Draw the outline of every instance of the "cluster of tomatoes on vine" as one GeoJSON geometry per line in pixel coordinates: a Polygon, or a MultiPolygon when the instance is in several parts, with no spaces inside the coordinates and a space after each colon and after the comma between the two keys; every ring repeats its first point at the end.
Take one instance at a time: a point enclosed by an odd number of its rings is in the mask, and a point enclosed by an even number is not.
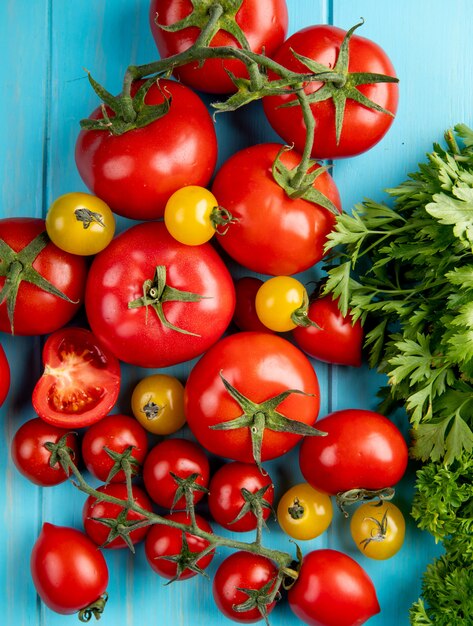
{"type": "MultiPolygon", "coordinates": [[[[91,81],[104,102],[83,125],[76,146],[76,165],[91,194],[75,192],[57,198],[45,218],[0,219],[0,331],[21,335],[49,335],[43,349],[44,372],[35,385],[32,401],[38,417],[22,425],[12,441],[12,457],[19,470],[37,485],[52,485],[66,480],[71,471],[89,496],[84,505],[84,533],[46,523],[32,553],[32,574],[39,595],[52,609],[62,613],[80,612],[85,620],[102,612],[108,576],[105,560],[98,548],[132,547],[143,539],[150,567],[163,577],[183,579],[203,571],[224,541],[193,508],[207,492],[210,513],[217,524],[235,532],[257,530],[257,542],[232,542],[239,549],[219,565],[214,581],[215,604],[229,617],[241,622],[266,618],[275,603],[284,572],[292,574],[289,602],[296,615],[307,624],[360,624],[379,610],[373,585],[361,567],[350,557],[334,550],[316,550],[304,556],[293,571],[290,556],[263,548],[260,532],[274,505],[274,485],[261,464],[284,454],[300,443],[300,468],[307,483],[295,485],[278,501],[277,516],[282,529],[298,540],[312,539],[326,529],[332,520],[331,496],[359,499],[383,494],[401,479],[407,464],[407,447],[401,433],[387,418],[371,411],[352,409],[332,413],[315,428],[321,395],[316,374],[307,356],[346,366],[360,366],[363,334],[360,324],[342,316],[335,301],[328,297],[309,298],[305,286],[292,275],[308,270],[323,258],[326,238],[341,207],[339,194],[327,168],[312,160],[353,156],[373,146],[388,131],[397,107],[397,86],[390,60],[375,43],[332,26],[311,26],[286,39],[288,12],[284,0],[270,0],[261,12],[256,2],[223,0],[206,4],[224,13],[209,46],[226,50],[226,57],[171,66],[180,82],[163,77],[134,81],[130,89],[131,113],[125,115],[121,100],[91,81]],[[244,61],[230,50],[247,50],[249,61],[273,59],[274,71],[262,72],[263,108],[272,127],[293,149],[274,143],[258,144],[234,154],[219,168],[209,189],[217,160],[217,141],[213,121],[196,90],[240,95],[251,86],[244,61]],[[184,386],[174,377],[160,372],[140,380],[132,396],[132,416],[112,413],[119,398],[121,363],[158,370],[198,358],[184,386]],[[62,587],[45,565],[45,555],[53,553],[69,562],[62,587]],[[156,443],[149,452],[147,431],[162,436],[176,433],[186,422],[198,443],[175,437],[156,443]],[[78,469],[81,457],[87,470],[104,484],[96,489],[86,486],[78,469]],[[206,451],[231,460],[210,476],[206,451]],[[140,222],[116,235],[114,213],[140,222]],[[77,565],[80,558],[94,562],[96,576],[89,579],[77,565]],[[224,258],[250,272],[235,281],[224,258]],[[307,153],[308,110],[315,125],[312,149],[307,153]],[[88,328],[70,325],[83,304],[88,328]],[[319,576],[324,590],[318,599],[307,592],[319,576]],[[299,74],[317,76],[296,88],[293,84],[299,74]],[[342,570],[351,584],[340,583],[332,572],[342,570]],[[142,468],[143,488],[130,481],[142,468]],[[161,517],[153,513],[154,504],[170,511],[161,517]],[[79,447],[76,429],[86,429],[79,447]],[[292,341],[277,334],[292,331],[292,341]],[[284,79],[292,87],[276,87],[284,79]]],[[[402,515],[394,504],[380,501],[359,507],[350,522],[356,543],[366,555],[385,559],[401,547],[404,530],[402,515]]],[[[151,1],[151,27],[163,59],[183,53],[203,27],[198,2],[151,1]]],[[[9,385],[9,367],[0,349],[0,401],[5,399],[9,385]]]]}

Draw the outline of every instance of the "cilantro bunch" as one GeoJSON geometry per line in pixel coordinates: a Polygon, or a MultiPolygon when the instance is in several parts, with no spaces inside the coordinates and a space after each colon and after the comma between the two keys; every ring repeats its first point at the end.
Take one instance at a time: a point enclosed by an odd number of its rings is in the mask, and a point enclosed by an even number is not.
{"type": "Polygon", "coordinates": [[[473,614],[473,575],[471,566],[473,554],[473,233],[473,131],[463,124],[445,133],[446,147],[435,144],[433,151],[405,183],[388,190],[389,204],[367,200],[356,206],[351,214],[340,215],[326,247],[332,251],[325,291],[338,298],[343,314],[350,310],[354,320],[360,319],[364,325],[370,366],[387,375],[388,385],[382,392],[381,412],[388,413],[400,405],[407,411],[412,429],[412,456],[424,462],[417,475],[412,515],[420,527],[428,530],[443,543],[447,552],[428,567],[423,579],[423,597],[411,609],[411,622],[416,625],[439,624],[468,624],[473,614]]]}

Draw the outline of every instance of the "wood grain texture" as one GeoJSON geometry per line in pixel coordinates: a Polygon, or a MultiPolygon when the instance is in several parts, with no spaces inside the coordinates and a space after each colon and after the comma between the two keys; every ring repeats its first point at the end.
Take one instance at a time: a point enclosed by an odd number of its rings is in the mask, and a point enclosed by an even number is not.
{"type": "MultiPolygon", "coordinates": [[[[74,146],[79,123],[98,103],[88,84],[84,67],[111,91],[118,91],[125,68],[131,63],[142,63],[157,57],[148,26],[148,0],[4,0],[0,5],[0,48],[6,73],[1,84],[0,147],[0,172],[2,179],[0,216],[44,216],[50,202],[61,193],[85,189],[74,165],[74,146]]],[[[383,189],[400,183],[430,149],[433,141],[440,141],[444,130],[458,122],[472,123],[473,41],[467,34],[473,31],[473,14],[468,0],[446,3],[436,0],[381,2],[374,0],[288,0],[291,32],[316,22],[330,22],[347,29],[362,17],[366,21],[359,34],[374,39],[391,57],[401,80],[399,113],[388,135],[367,154],[335,163],[333,171],[346,211],[366,196],[383,199],[383,189]]],[[[74,618],[56,615],[38,602],[29,573],[29,553],[43,521],[80,527],[83,496],[69,484],[43,490],[30,484],[17,473],[9,458],[9,444],[19,424],[33,417],[30,398],[33,386],[41,371],[40,356],[42,340],[0,335],[11,365],[13,382],[10,395],[0,411],[3,433],[0,445],[0,604],[4,626],[61,626],[74,623],[74,618]]],[[[153,626],[157,624],[192,626],[222,626],[232,623],[218,614],[212,603],[210,582],[202,577],[168,587],[149,569],[141,545],[135,557],[117,550],[106,555],[110,570],[110,601],[100,625],[153,626]]],[[[359,555],[349,539],[345,520],[337,514],[333,525],[323,537],[303,544],[304,551],[325,546],[341,549],[360,561],[374,579],[383,613],[368,622],[374,626],[407,626],[409,607],[420,592],[420,574],[439,548],[409,520],[405,549],[387,563],[375,563],[359,555]]],[[[338,408],[356,407],[375,408],[377,390],[384,380],[366,367],[356,370],[314,363],[323,392],[321,415],[338,408]]],[[[216,117],[220,163],[243,146],[276,139],[257,103],[244,111],[216,117]]],[[[300,478],[296,451],[267,466],[278,487],[277,495],[300,478]]],[[[131,388],[148,371],[123,366],[123,390],[116,410],[128,413],[131,388]]],[[[415,467],[410,468],[397,497],[401,507],[408,515],[415,467]]],[[[272,626],[289,626],[299,622],[282,603],[273,613],[272,626]]],[[[266,540],[269,546],[292,548],[273,522],[266,540]]],[[[165,370],[185,380],[192,363],[165,370]]],[[[302,276],[307,281],[320,277],[320,268],[314,268],[302,276]]],[[[226,552],[222,551],[209,569],[210,577],[226,552]]],[[[120,217],[120,230],[132,223],[120,217]]],[[[399,415],[399,425],[406,430],[405,418],[399,415]]]]}

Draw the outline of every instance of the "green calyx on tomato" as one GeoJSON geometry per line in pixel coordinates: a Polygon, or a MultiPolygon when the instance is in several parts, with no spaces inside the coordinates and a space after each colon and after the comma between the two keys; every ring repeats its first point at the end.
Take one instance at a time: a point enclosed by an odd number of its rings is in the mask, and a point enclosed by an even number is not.
{"type": "Polygon", "coordinates": [[[193,509],[195,500],[194,496],[194,492],[198,491],[205,494],[208,494],[208,489],[197,482],[200,474],[196,472],[182,478],[170,470],[170,474],[177,485],[177,487],[171,508],[172,511],[182,497],[184,498],[186,506],[186,513],[189,514],[193,509]]]}
{"type": "Polygon", "coordinates": [[[262,472],[261,459],[261,450],[265,428],[277,432],[283,432],[303,436],[324,436],[325,433],[305,423],[289,419],[275,409],[291,394],[312,395],[296,389],[289,389],[260,403],[254,402],[245,396],[229,383],[220,372],[220,377],[228,393],[239,405],[243,411],[242,415],[234,419],[210,426],[211,430],[232,430],[246,427],[250,429],[253,457],[254,461],[262,472]]]}
{"type": "Polygon", "coordinates": [[[103,544],[98,547],[105,548],[110,544],[117,539],[122,539],[133,554],[135,553],[135,548],[130,534],[138,527],[142,527],[143,523],[143,519],[138,519],[132,520],[128,519],[129,509],[126,505],[118,514],[117,517],[93,517],[93,520],[109,528],[109,532],[103,544]]]}
{"type": "Polygon", "coordinates": [[[190,549],[186,535],[183,531],[182,536],[182,546],[180,552],[174,555],[168,555],[159,557],[176,565],[176,575],[165,584],[167,585],[180,579],[181,576],[184,572],[189,571],[203,576],[208,577],[203,568],[198,565],[198,561],[204,556],[204,551],[206,554],[210,551],[206,548],[201,552],[196,553],[191,550],[190,549]]]}
{"type": "Polygon", "coordinates": [[[18,252],[15,252],[4,240],[0,239],[0,277],[6,277],[4,285],[0,292],[0,304],[6,301],[8,317],[10,324],[12,334],[14,334],[14,312],[18,292],[21,282],[24,281],[34,285],[44,291],[60,298],[72,304],[76,303],[72,300],[34,269],[33,264],[37,257],[50,241],[50,240],[45,230],[18,252]]]}
{"type": "Polygon", "coordinates": [[[108,600],[108,595],[105,591],[99,598],[92,603],[87,606],[79,611],[78,617],[81,622],[88,623],[94,616],[96,620],[99,620],[104,612],[106,604],[108,600]]]}
{"type": "Polygon", "coordinates": [[[278,581],[278,577],[274,577],[261,587],[256,589],[241,587],[237,589],[248,596],[247,600],[232,606],[233,610],[239,613],[244,613],[253,609],[257,609],[267,625],[269,625],[268,614],[268,607],[274,604],[278,591],[275,586],[278,581]]]}
{"type": "Polygon", "coordinates": [[[178,327],[168,321],[163,310],[163,303],[168,302],[198,302],[205,297],[198,294],[181,290],[171,287],[166,284],[166,266],[157,266],[155,272],[153,279],[145,280],[143,284],[143,296],[128,303],[128,308],[132,309],[144,306],[146,307],[151,306],[156,313],[161,323],[166,327],[186,335],[199,336],[197,334],[178,327]]]}
{"type": "Polygon", "coordinates": [[[104,450],[108,456],[112,459],[114,463],[110,470],[106,480],[106,484],[110,483],[113,479],[120,471],[124,471],[125,475],[128,473],[132,476],[138,474],[141,466],[138,460],[133,456],[134,446],[129,446],[121,453],[110,449],[104,445],[104,450]]]}
{"type": "Polygon", "coordinates": [[[244,487],[240,490],[244,503],[236,517],[229,523],[230,525],[239,521],[248,513],[252,513],[258,520],[261,519],[264,526],[265,522],[263,515],[263,509],[265,508],[270,511],[274,511],[271,505],[264,497],[267,491],[273,488],[273,484],[268,484],[253,492],[244,487]]]}

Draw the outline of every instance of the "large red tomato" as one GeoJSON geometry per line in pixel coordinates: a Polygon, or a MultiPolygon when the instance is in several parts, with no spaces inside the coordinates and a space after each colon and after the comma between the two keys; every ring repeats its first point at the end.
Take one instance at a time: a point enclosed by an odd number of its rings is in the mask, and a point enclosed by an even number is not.
{"type": "MultiPolygon", "coordinates": [[[[395,77],[395,71],[386,53],[373,41],[353,34],[348,45],[349,58],[345,86],[332,88],[336,93],[335,98],[339,99],[343,92],[347,94],[340,137],[337,143],[334,100],[330,98],[312,102],[310,106],[315,120],[314,143],[311,156],[322,159],[332,159],[357,155],[369,149],[380,140],[391,126],[398,102],[398,87],[396,83],[374,82],[359,85],[350,74],[357,73],[376,73],[395,77]],[[394,115],[372,109],[352,98],[354,90],[394,115]]],[[[294,56],[294,52],[310,59],[330,69],[334,69],[338,59],[342,42],[346,34],[345,30],[329,25],[318,25],[305,28],[288,38],[273,57],[279,63],[291,70],[302,73],[311,72],[309,68],[294,56]]],[[[306,128],[300,106],[283,106],[297,98],[289,89],[287,95],[265,97],[263,101],[265,114],[274,130],[288,143],[294,145],[297,150],[302,151],[305,143],[306,128]]],[[[329,90],[319,82],[312,82],[305,85],[305,92],[310,96],[316,92],[320,97],[322,89],[329,90]]]]}
{"type": "Polygon", "coordinates": [[[5,352],[3,348],[0,343],[0,407],[6,399],[9,389],[10,385],[10,369],[8,361],[5,352]]]}
{"type": "MultiPolygon", "coordinates": [[[[82,130],[78,137],[75,154],[77,166],[82,179],[92,192],[106,202],[115,213],[134,219],[154,219],[163,216],[165,204],[172,193],[184,186],[191,185],[206,186],[212,176],[217,156],[217,141],[212,119],[201,99],[192,90],[174,81],[160,79],[159,84],[152,85],[145,98],[145,104],[158,105],[170,98],[170,109],[165,115],[144,127],[134,129],[120,135],[115,135],[105,130],[82,130]]],[[[102,117],[101,109],[96,109],[91,116],[94,120],[102,117]]],[[[137,81],[132,90],[132,95],[143,82],[137,81]]]]}
{"type": "MultiPolygon", "coordinates": [[[[228,159],[219,170],[213,184],[212,191],[221,206],[230,211],[237,220],[219,240],[225,251],[240,264],[256,272],[274,275],[290,275],[307,269],[322,259],[327,235],[333,229],[335,216],[327,209],[301,198],[292,200],[273,178],[272,165],[282,146],[275,144],[261,144],[241,150],[228,159]]],[[[332,178],[327,172],[323,172],[313,183],[313,187],[329,198],[337,208],[341,207],[338,191],[332,178]]],[[[295,151],[284,151],[281,156],[281,163],[290,170],[297,166],[301,158],[295,151]]]]}
{"type": "MultiPolygon", "coordinates": [[[[283,42],[286,35],[288,23],[288,14],[285,0],[242,0],[235,16],[236,25],[241,28],[252,51],[270,56],[283,42]]],[[[175,32],[169,32],[159,27],[159,23],[165,26],[172,25],[189,16],[193,10],[191,0],[152,0],[150,7],[150,21],[152,33],[161,56],[168,57],[187,50],[196,40],[201,30],[198,26],[191,25],[175,32]]],[[[197,62],[187,64],[177,68],[174,73],[183,83],[202,91],[213,93],[231,93],[237,89],[227,73],[228,70],[238,77],[248,77],[245,65],[240,61],[215,59],[205,61],[201,68],[197,62]]],[[[210,43],[211,47],[227,46],[242,47],[234,36],[225,29],[225,20],[220,20],[222,28],[215,34],[210,43]]],[[[208,13],[200,11],[204,22],[208,20],[208,13]]],[[[205,2],[205,7],[211,6],[209,2],[205,2]]],[[[226,5],[235,6],[233,2],[226,5]]]]}
{"type": "Polygon", "coordinates": [[[191,359],[208,349],[225,331],[231,320],[235,304],[235,294],[231,276],[223,262],[210,244],[187,246],[173,239],[162,222],[137,224],[121,234],[95,258],[90,271],[86,289],[86,312],[92,330],[120,360],[143,367],[164,367],[191,359]]]}
{"type": "Polygon", "coordinates": [[[309,484],[316,489],[332,495],[354,489],[378,490],[395,485],[402,477],[406,469],[408,458],[408,448],[400,431],[389,419],[376,412],[359,409],[348,409],[334,412],[320,421],[320,429],[328,434],[324,437],[305,438],[300,449],[300,466],[302,473],[309,484]]]}
{"type": "Polygon", "coordinates": [[[302,622],[311,626],[360,626],[380,611],[375,589],[371,580],[359,564],[349,556],[338,551],[329,549],[310,551],[303,559],[298,579],[288,592],[288,599],[291,609],[302,622]]]}
{"type": "Polygon", "coordinates": [[[261,461],[268,460],[282,455],[294,447],[301,438],[300,430],[313,425],[317,418],[320,402],[318,380],[310,362],[301,351],[282,337],[266,333],[242,332],[224,338],[211,348],[194,367],[187,381],[185,389],[185,408],[188,424],[198,441],[211,452],[231,459],[250,463],[254,461],[253,444],[261,448],[261,461]],[[298,428],[296,434],[283,431],[298,428]],[[272,401],[280,394],[286,394],[278,400],[272,401]],[[290,390],[296,390],[303,393],[286,393],[290,390]],[[222,431],[213,429],[224,426],[222,431]],[[231,424],[237,417],[242,419],[231,424]]]}
{"type": "Polygon", "coordinates": [[[22,335],[39,335],[53,332],[68,322],[77,311],[83,298],[87,269],[85,259],[59,249],[50,240],[46,233],[44,220],[37,218],[7,218],[0,220],[0,331],[22,335]],[[8,280],[8,288],[4,287],[8,280]]]}

